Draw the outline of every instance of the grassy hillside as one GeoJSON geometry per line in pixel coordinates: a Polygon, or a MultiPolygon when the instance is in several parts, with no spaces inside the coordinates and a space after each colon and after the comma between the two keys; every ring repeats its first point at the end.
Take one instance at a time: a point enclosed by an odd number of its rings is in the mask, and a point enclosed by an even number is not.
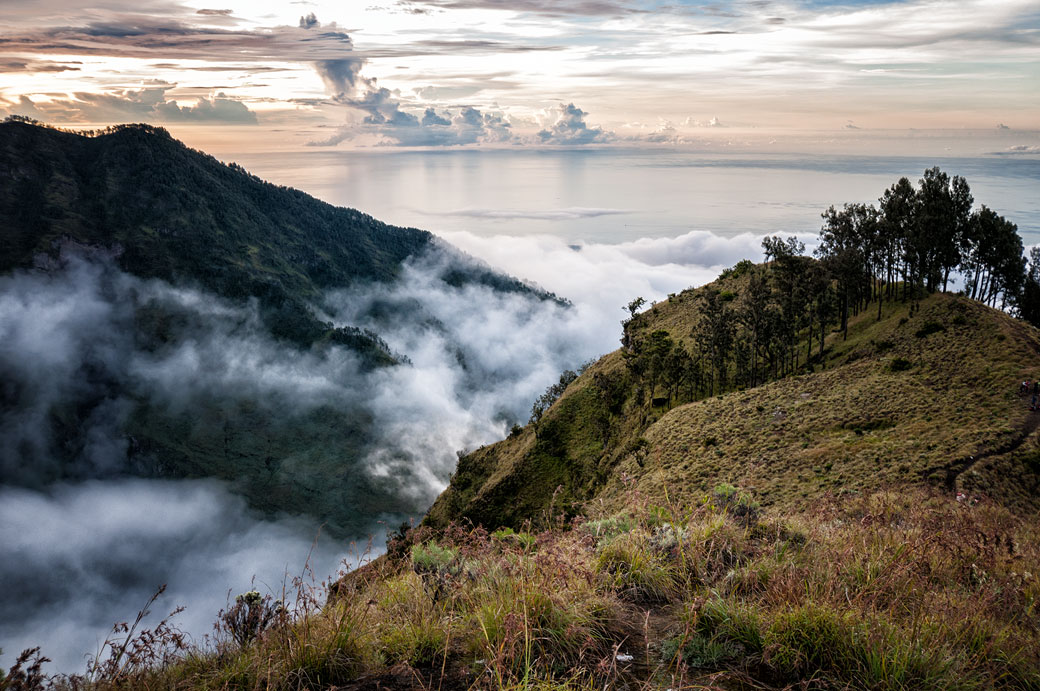
{"type": "MultiPolygon", "coordinates": [[[[1036,527],[1039,417],[1017,393],[1018,381],[1040,375],[1040,337],[1035,329],[964,297],[937,294],[917,302],[875,306],[854,316],[847,332],[827,335],[822,353],[802,358],[798,374],[688,402],[638,377],[631,347],[611,354],[585,369],[537,420],[505,440],[467,455],[423,525],[390,536],[385,555],[321,588],[298,580],[286,595],[244,594],[217,618],[213,639],[192,646],[164,625],[137,636],[125,656],[116,636],[85,679],[54,679],[59,687],[183,689],[672,689],[1040,689],[1040,538],[1036,527]]],[[[720,290],[741,301],[748,277],[729,274],[718,283],[677,295],[628,323],[627,343],[662,332],[691,349],[705,291],[720,290]]],[[[12,676],[32,665],[31,654],[12,676]]]]}
{"type": "MultiPolygon", "coordinates": [[[[1034,328],[974,301],[948,294],[936,294],[917,302],[884,304],[880,321],[874,306],[851,319],[847,341],[837,332],[827,336],[824,355],[803,363],[797,375],[687,403],[656,395],[652,401],[626,365],[624,350],[609,354],[585,371],[535,425],[462,458],[451,484],[430,511],[427,520],[434,527],[462,517],[490,527],[514,526],[555,506],[556,510],[590,501],[606,507],[619,505],[630,486],[660,500],[667,491],[673,500],[689,503],[723,481],[751,489],[764,505],[787,509],[829,494],[867,492],[890,486],[921,485],[985,494],[1016,509],[1035,510],[1040,504],[1040,449],[1035,431],[1040,418],[1017,393],[1018,381],[1040,377],[1040,334],[1034,328]]],[[[644,312],[628,329],[645,334],[661,331],[693,350],[692,326],[699,320],[699,296],[713,288],[741,299],[745,278],[731,276],[705,288],[682,293],[644,312]]]]}
{"type": "MultiPolygon", "coordinates": [[[[422,528],[391,542],[388,554],[325,589],[297,583],[284,606],[259,593],[243,594],[218,620],[212,640],[191,646],[165,625],[135,636],[125,655],[116,635],[86,679],[55,679],[58,688],[227,689],[504,689],[513,690],[831,688],[862,689],[1040,689],[1040,551],[1036,524],[991,501],[973,504],[922,489],[825,498],[784,513],[759,509],[749,494],[723,485],[693,505],[657,504],[633,490],[618,514],[591,514],[538,532],[488,531],[454,526],[437,536],[422,528]]],[[[31,658],[10,676],[24,674],[31,658]]]]}

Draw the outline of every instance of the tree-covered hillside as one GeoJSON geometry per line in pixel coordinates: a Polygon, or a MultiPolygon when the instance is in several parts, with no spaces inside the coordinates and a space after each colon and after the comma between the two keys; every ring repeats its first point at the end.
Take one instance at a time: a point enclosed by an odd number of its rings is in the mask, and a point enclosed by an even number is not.
{"type": "MultiPolygon", "coordinates": [[[[310,513],[336,530],[358,536],[379,516],[422,513],[431,498],[404,494],[402,473],[377,477],[363,469],[364,459],[377,450],[397,464],[407,461],[384,447],[388,430],[379,429],[365,403],[385,392],[375,383],[394,378],[379,368],[406,363],[372,330],[357,327],[335,307],[349,294],[390,292],[411,258],[428,287],[489,289],[484,295],[519,293],[536,301],[557,299],[467,257],[425,231],[386,225],[356,210],[334,207],[293,189],[273,185],[175,141],[165,130],[147,125],[123,125],[96,132],[74,133],[11,117],[0,125],[0,379],[0,483],[40,487],[52,482],[127,474],[169,478],[218,478],[232,483],[254,506],[269,512],[310,513]]],[[[393,318],[443,336],[445,328],[419,303],[395,304],[393,318]]],[[[387,322],[373,317],[365,323],[376,329],[387,322]]]]}
{"type": "MultiPolygon", "coordinates": [[[[0,273],[41,263],[42,256],[57,256],[62,244],[75,243],[109,251],[124,271],[145,278],[159,278],[176,285],[188,283],[230,299],[258,298],[267,324],[274,335],[307,345],[328,334],[328,326],[315,319],[308,305],[328,290],[366,281],[388,281],[398,275],[402,261],[427,249],[436,239],[427,231],[386,225],[359,211],[331,206],[298,190],[266,183],[235,164],[224,164],[173,139],[164,129],[143,124],[118,126],[97,132],[78,133],[59,130],[16,118],[0,123],[0,264],[0,273]]],[[[456,282],[477,281],[507,291],[531,291],[522,282],[462,261],[448,279],[456,282]]]]}

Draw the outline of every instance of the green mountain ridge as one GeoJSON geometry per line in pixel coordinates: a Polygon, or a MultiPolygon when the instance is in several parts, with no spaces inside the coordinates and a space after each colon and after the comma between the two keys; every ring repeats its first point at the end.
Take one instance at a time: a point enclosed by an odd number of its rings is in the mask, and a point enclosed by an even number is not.
{"type": "MultiPolygon", "coordinates": [[[[402,262],[434,247],[451,250],[427,231],[387,225],[360,211],[332,206],[295,189],[267,183],[234,164],[227,165],[172,138],[164,129],[143,124],[117,126],[98,133],[84,134],[54,129],[15,118],[0,123],[0,225],[0,273],[38,265],[43,257],[54,257],[68,244],[106,250],[124,271],[143,278],[158,278],[176,285],[189,283],[229,299],[258,298],[267,324],[274,334],[305,346],[329,334],[330,328],[315,317],[308,304],[320,301],[325,291],[365,282],[387,282],[398,277],[402,262]]],[[[459,260],[447,270],[444,279],[451,284],[480,283],[498,290],[556,298],[493,270],[455,251],[459,260]]]]}
{"type": "MultiPolygon", "coordinates": [[[[867,492],[886,487],[921,485],[985,495],[1016,509],[1032,512],[1040,508],[1040,438],[1036,433],[1040,413],[1028,411],[1028,400],[1016,396],[1017,382],[1040,377],[1040,332],[1030,325],[964,297],[939,292],[920,301],[885,303],[879,321],[876,306],[850,318],[847,341],[838,330],[827,334],[823,359],[816,355],[795,374],[745,389],[689,400],[658,396],[650,402],[641,382],[626,364],[631,355],[623,348],[603,357],[572,382],[540,419],[506,439],[462,457],[451,483],[428,513],[426,522],[435,528],[461,519],[488,526],[517,528],[552,509],[622,506],[631,490],[684,504],[698,500],[720,483],[731,483],[752,491],[761,505],[787,509],[829,494],[867,492]]],[[[693,328],[702,318],[699,306],[709,290],[728,296],[736,304],[747,297],[747,277],[728,276],[706,286],[682,292],[638,315],[626,328],[626,338],[643,338],[659,332],[694,351],[693,328]]]]}
{"type": "MultiPolygon", "coordinates": [[[[144,124],[115,126],[99,132],[75,133],[11,117],[0,125],[0,273],[64,281],[72,256],[101,268],[89,282],[98,299],[132,311],[105,327],[125,333],[101,333],[102,344],[113,340],[148,364],[202,340],[242,336],[277,351],[280,361],[330,362],[338,346],[359,355],[359,372],[406,362],[407,354],[394,353],[375,331],[324,321],[325,296],[337,291],[394,285],[406,262],[429,259],[431,279],[453,287],[474,285],[563,304],[563,300],[494,270],[422,230],[390,226],[354,209],[338,208],[290,188],[274,185],[177,142],[163,129],[144,124]],[[183,288],[231,315],[210,317],[175,297],[183,288]],[[119,271],[146,282],[120,289],[119,271]],[[148,280],[160,280],[174,291],[148,291],[148,280]]],[[[39,423],[16,423],[16,428],[37,427],[50,438],[45,449],[18,442],[0,480],[34,486],[91,476],[90,445],[96,440],[91,425],[126,411],[112,436],[107,466],[146,477],[217,478],[228,481],[256,507],[268,513],[309,514],[327,522],[333,533],[360,536],[378,516],[424,512],[425,500],[402,500],[396,478],[375,478],[355,466],[379,440],[360,398],[297,406],[290,395],[261,395],[247,387],[215,387],[203,382],[179,400],[145,389],[139,379],[91,350],[72,375],[68,395],[48,405],[39,423]]],[[[45,399],[17,357],[0,368],[11,384],[0,390],[0,412],[16,414],[32,401],[45,399]]],[[[394,304],[396,319],[413,318],[434,329],[440,326],[417,304],[394,304]]]]}

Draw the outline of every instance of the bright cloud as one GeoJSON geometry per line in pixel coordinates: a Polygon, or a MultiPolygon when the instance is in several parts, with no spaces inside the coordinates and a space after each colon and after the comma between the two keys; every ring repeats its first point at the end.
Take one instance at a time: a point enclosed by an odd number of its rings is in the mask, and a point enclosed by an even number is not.
{"type": "Polygon", "coordinates": [[[1040,17],[1029,0],[909,0],[905,2],[745,1],[710,6],[642,0],[518,0],[406,0],[377,4],[312,1],[305,6],[265,1],[232,0],[216,9],[172,0],[32,0],[0,6],[0,69],[5,75],[0,106],[7,112],[38,113],[52,122],[117,121],[131,116],[172,122],[277,126],[296,144],[349,142],[349,146],[600,145],[695,145],[708,129],[832,131],[850,121],[865,133],[888,129],[993,129],[998,122],[1018,133],[1040,129],[1040,93],[1035,88],[1040,52],[1040,17]],[[137,103],[154,79],[174,85],[153,105],[137,103]],[[671,124],[637,128],[625,126],[634,122],[671,124]]]}

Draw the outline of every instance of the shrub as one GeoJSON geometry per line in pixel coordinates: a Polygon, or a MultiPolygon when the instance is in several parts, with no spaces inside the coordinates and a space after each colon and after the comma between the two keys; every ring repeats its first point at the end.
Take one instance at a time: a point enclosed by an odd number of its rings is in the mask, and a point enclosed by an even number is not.
{"type": "Polygon", "coordinates": [[[718,507],[726,511],[731,515],[740,519],[746,524],[750,525],[756,521],[760,513],[760,504],[747,492],[743,491],[728,483],[721,483],[714,488],[713,494],[718,507]]]}
{"type": "Polygon", "coordinates": [[[280,600],[272,600],[270,595],[262,596],[256,589],[236,596],[234,605],[221,614],[220,618],[225,629],[240,646],[244,646],[261,635],[284,617],[285,610],[280,600]]]}
{"type": "Polygon", "coordinates": [[[899,357],[892,360],[889,365],[889,370],[892,372],[900,372],[908,370],[912,367],[912,363],[907,359],[899,357]]]}
{"type": "Polygon", "coordinates": [[[642,531],[632,531],[606,543],[598,550],[597,569],[606,572],[613,588],[638,600],[658,601],[667,599],[674,590],[674,579],[670,569],[657,553],[648,535],[642,531]]]}
{"type": "Polygon", "coordinates": [[[460,564],[456,561],[457,554],[455,550],[438,546],[434,541],[423,544],[413,545],[411,551],[413,571],[420,576],[424,587],[435,603],[451,590],[451,583],[460,571],[460,564]]]}
{"type": "Polygon", "coordinates": [[[945,331],[945,326],[935,321],[926,321],[915,333],[916,338],[923,338],[935,333],[945,331]]]}

